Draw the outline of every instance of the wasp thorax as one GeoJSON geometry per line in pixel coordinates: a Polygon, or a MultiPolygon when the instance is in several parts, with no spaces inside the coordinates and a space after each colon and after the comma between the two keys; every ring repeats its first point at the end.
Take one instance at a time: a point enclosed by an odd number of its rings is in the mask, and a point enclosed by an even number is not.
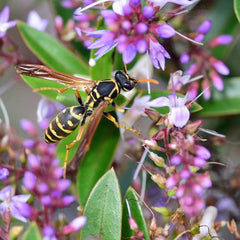
{"type": "Polygon", "coordinates": [[[115,74],[115,78],[118,83],[123,90],[125,91],[129,91],[133,89],[135,85],[135,83],[131,78],[130,80],[129,75],[122,71],[117,71],[115,74]]]}

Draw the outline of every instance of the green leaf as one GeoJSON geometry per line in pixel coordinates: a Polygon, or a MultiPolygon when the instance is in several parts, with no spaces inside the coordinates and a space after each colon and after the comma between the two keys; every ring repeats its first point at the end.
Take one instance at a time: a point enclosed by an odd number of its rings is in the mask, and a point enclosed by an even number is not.
{"type": "MultiPolygon", "coordinates": [[[[53,100],[55,100],[61,103],[66,106],[71,106],[78,105],[78,103],[74,94],[74,92],[71,88],[67,90],[62,93],[59,93],[55,90],[51,90],[37,91],[37,89],[48,87],[49,88],[54,88],[59,89],[64,87],[64,85],[60,84],[60,83],[48,80],[44,80],[39,78],[32,77],[21,75],[22,79],[34,90],[38,92],[40,94],[53,100]]],[[[81,92],[81,96],[83,100],[87,97],[86,96],[85,92],[81,92]]]]}
{"type": "Polygon", "coordinates": [[[114,126],[112,122],[103,117],[94,135],[91,145],[90,149],[82,161],[78,172],[77,179],[77,183],[79,199],[81,204],[84,205],[91,190],[100,177],[108,170],[112,163],[114,154],[119,140],[119,130],[114,126]]]}
{"type": "Polygon", "coordinates": [[[225,86],[222,92],[218,91],[215,89],[213,89],[211,99],[207,101],[202,99],[200,103],[203,108],[203,109],[200,113],[199,111],[199,116],[208,117],[224,116],[240,114],[240,91],[239,93],[240,85],[240,78],[236,76],[236,78],[227,79],[223,82],[225,86]]]}
{"type": "MultiPolygon", "coordinates": [[[[91,79],[96,80],[100,80],[107,79],[111,78],[111,76],[113,68],[113,60],[112,58],[113,50],[111,50],[103,56],[98,60],[97,60],[95,65],[94,66],[90,68],[91,78],[91,79]]],[[[96,50],[92,50],[91,53],[91,58],[94,58],[94,52],[96,52],[96,50]]]]}
{"type": "Polygon", "coordinates": [[[37,226],[38,225],[35,222],[31,223],[31,224],[26,231],[22,239],[23,240],[33,240],[31,239],[37,240],[41,240],[42,238],[37,226]]]}
{"type": "Polygon", "coordinates": [[[66,73],[70,74],[74,74],[78,73],[79,74],[88,75],[88,68],[85,63],[78,58],[61,44],[53,38],[47,34],[41,31],[35,29],[20,21],[19,21],[17,25],[21,35],[25,43],[34,54],[45,64],[56,70],[66,73]]]}
{"type": "Polygon", "coordinates": [[[240,0],[234,0],[234,11],[239,22],[240,22],[240,0]]]}
{"type": "MultiPolygon", "coordinates": [[[[86,239],[89,237],[95,237],[102,240],[121,240],[121,215],[122,209],[121,196],[118,182],[117,178],[113,169],[111,169],[100,179],[92,190],[85,207],[83,215],[87,217],[87,222],[81,232],[81,239],[86,239]]],[[[87,179],[84,180],[87,181],[87,179]]]]}
{"type": "Polygon", "coordinates": [[[123,210],[122,229],[122,239],[130,239],[134,234],[134,232],[130,229],[129,225],[128,220],[130,216],[127,205],[126,201],[128,201],[130,212],[131,210],[131,215],[134,219],[136,222],[138,226],[138,230],[142,231],[144,234],[144,239],[146,240],[150,240],[150,237],[149,237],[147,225],[141,208],[141,204],[139,200],[139,196],[138,195],[133,188],[130,187],[127,191],[124,199],[123,210]]]}

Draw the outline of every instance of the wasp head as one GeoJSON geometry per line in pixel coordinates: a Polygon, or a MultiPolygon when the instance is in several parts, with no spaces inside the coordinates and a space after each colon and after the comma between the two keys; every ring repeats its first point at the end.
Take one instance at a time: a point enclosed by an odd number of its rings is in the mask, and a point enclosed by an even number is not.
{"type": "Polygon", "coordinates": [[[129,75],[129,74],[122,71],[117,71],[115,74],[115,79],[118,83],[122,90],[123,89],[125,91],[129,91],[133,89],[134,88],[136,83],[136,79],[135,79],[129,75]]]}

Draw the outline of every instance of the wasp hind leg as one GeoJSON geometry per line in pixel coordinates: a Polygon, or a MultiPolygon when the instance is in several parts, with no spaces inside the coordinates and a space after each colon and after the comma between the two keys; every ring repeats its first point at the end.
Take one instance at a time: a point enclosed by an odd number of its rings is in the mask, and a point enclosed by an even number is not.
{"type": "Polygon", "coordinates": [[[68,157],[69,152],[72,147],[81,139],[84,128],[84,120],[81,124],[80,128],[79,128],[77,136],[74,140],[74,141],[67,145],[66,146],[66,152],[64,160],[64,178],[66,178],[66,172],[68,157]]]}
{"type": "Polygon", "coordinates": [[[118,128],[122,128],[130,131],[139,136],[141,135],[141,133],[135,129],[131,128],[126,126],[120,125],[119,124],[115,118],[115,116],[114,118],[111,114],[107,113],[104,113],[104,116],[112,122],[113,122],[114,125],[118,128]]]}

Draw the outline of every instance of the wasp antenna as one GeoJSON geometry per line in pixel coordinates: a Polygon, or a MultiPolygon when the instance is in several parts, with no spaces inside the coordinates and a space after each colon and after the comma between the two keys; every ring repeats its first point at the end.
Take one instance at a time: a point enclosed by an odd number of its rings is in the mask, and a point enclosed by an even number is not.
{"type": "Polygon", "coordinates": [[[123,62],[124,71],[127,75],[128,74],[127,67],[128,66],[124,63],[123,62]]]}
{"type": "Polygon", "coordinates": [[[157,80],[151,79],[137,79],[137,82],[148,82],[156,84],[160,84],[159,83],[157,80]]]}

